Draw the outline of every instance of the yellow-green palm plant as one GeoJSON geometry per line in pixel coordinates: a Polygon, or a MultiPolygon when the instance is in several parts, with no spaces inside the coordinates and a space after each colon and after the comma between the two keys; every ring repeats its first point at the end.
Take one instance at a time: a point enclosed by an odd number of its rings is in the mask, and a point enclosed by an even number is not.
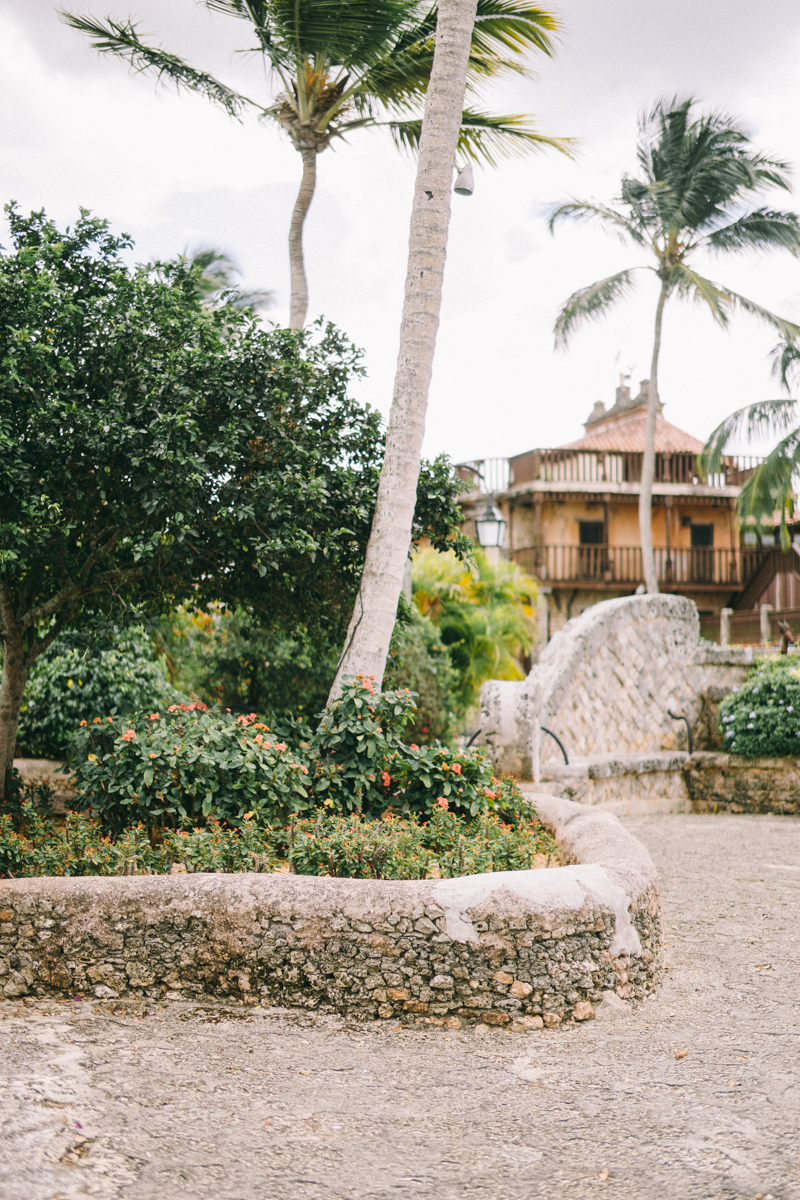
{"type": "MultiPolygon", "coordinates": [[[[160,80],[200,93],[237,119],[247,110],[281,126],[303,159],[302,181],[292,215],[289,237],[291,277],[290,328],[300,329],[304,323],[309,301],[302,242],[303,225],[315,190],[317,156],[334,141],[367,126],[387,126],[399,146],[416,149],[421,131],[421,110],[432,67],[438,6],[418,0],[200,0],[207,8],[248,22],[258,44],[250,48],[262,55],[268,76],[275,85],[273,98],[263,106],[165,50],[144,44],[133,21],[102,20],[62,13],[65,22],[89,36],[95,50],[120,56],[140,71],[153,70],[160,80]]],[[[552,15],[524,0],[478,0],[468,73],[467,96],[473,95],[482,83],[511,72],[527,74],[526,55],[533,50],[550,55],[558,23],[552,15]]],[[[545,138],[524,115],[492,115],[472,107],[464,108],[458,149],[463,158],[494,165],[501,156],[547,147],[568,151],[568,139],[545,138]]]]}
{"type": "Polygon", "coordinates": [[[800,226],[796,214],[762,207],[748,209],[748,200],[767,187],[789,188],[787,164],[767,157],[755,150],[746,134],[727,115],[717,112],[694,117],[692,99],[661,100],[640,121],[638,157],[642,178],[623,177],[617,208],[583,200],[560,205],[551,216],[551,228],[562,219],[596,219],[622,239],[650,252],[652,265],[631,267],[579,290],[567,300],[555,323],[556,343],[564,346],[580,322],[606,314],[611,305],[631,292],[634,270],[652,270],[659,280],[639,506],[640,535],[647,592],[658,592],[651,528],[651,506],[655,464],[655,431],[659,400],[657,379],[665,301],[675,295],[703,303],[723,328],[734,310],[745,311],[769,323],[792,345],[800,334],[799,327],[739,294],[700,275],[690,263],[701,249],[719,254],[755,250],[785,249],[800,254],[800,226]]]}
{"type": "Polygon", "coordinates": [[[472,565],[459,561],[454,554],[427,549],[414,555],[412,578],[413,599],[419,611],[439,626],[441,641],[447,646],[459,675],[462,702],[468,707],[475,703],[481,684],[489,679],[522,679],[521,657],[529,652],[535,637],[534,610],[537,595],[535,581],[516,564],[505,560],[492,565],[480,550],[476,549],[472,565]]]}

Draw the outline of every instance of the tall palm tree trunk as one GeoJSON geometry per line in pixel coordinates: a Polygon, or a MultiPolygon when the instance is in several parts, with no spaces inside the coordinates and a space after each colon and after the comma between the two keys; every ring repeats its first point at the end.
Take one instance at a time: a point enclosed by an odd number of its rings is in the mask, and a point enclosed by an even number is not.
{"type": "Polygon", "coordinates": [[[639,510],[640,537],[646,593],[654,594],[659,592],[659,588],[652,541],[652,494],[655,470],[655,441],[656,423],[659,403],[657,377],[661,338],[663,312],[668,290],[667,280],[662,280],[656,315],[653,351],[648,393],[648,404],[640,491],[639,510]]]}
{"type": "Polygon", "coordinates": [[[289,326],[291,330],[300,330],[304,326],[308,305],[308,292],[302,242],[304,222],[314,194],[316,179],[316,168],[317,150],[313,147],[300,147],[303,163],[303,170],[301,184],[292,214],[289,236],[289,250],[291,281],[290,315],[289,326]]]}
{"type": "Polygon", "coordinates": [[[381,683],[392,635],[410,542],[432,365],[440,314],[442,285],[448,235],[453,168],[462,115],[470,43],[476,12],[477,0],[442,0],[439,7],[434,58],[426,99],[410,228],[409,254],[398,360],[390,419],[374,517],[362,577],[343,652],[329,699],[338,697],[343,677],[355,674],[373,675],[381,683]]]}

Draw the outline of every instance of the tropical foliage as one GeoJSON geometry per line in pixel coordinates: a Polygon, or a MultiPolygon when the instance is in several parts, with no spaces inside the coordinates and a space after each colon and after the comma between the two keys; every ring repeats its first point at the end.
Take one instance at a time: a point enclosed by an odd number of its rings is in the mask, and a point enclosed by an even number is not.
{"type": "MultiPolygon", "coordinates": [[[[62,631],[91,613],[108,617],[132,606],[142,614],[161,612],[182,601],[248,603],[259,611],[263,625],[283,629],[296,621],[323,636],[339,636],[355,592],[369,534],[383,449],[380,417],[348,396],[348,385],[361,372],[360,353],[331,327],[302,334],[264,329],[247,314],[225,305],[208,308],[199,301],[196,268],[184,260],[129,268],[125,260],[131,239],[111,235],[105,222],[83,213],[73,229],[60,230],[40,212],[23,218],[13,206],[8,211],[13,250],[0,258],[0,571],[3,678],[0,694],[0,760],[9,770],[23,691],[32,665],[62,631]]],[[[422,468],[414,537],[430,536],[435,544],[463,546],[457,501],[460,485],[444,458],[422,468]]]]}
{"type": "Polygon", "coordinates": [[[173,872],[261,872],[288,869],[296,874],[385,879],[442,878],[487,871],[528,869],[560,863],[560,849],[548,831],[536,820],[534,809],[508,822],[493,814],[482,814],[472,821],[437,807],[429,822],[388,816],[379,821],[367,821],[357,814],[346,817],[324,813],[276,827],[248,819],[236,827],[226,827],[211,819],[205,827],[163,831],[157,840],[151,840],[144,825],[131,826],[116,837],[105,834],[96,819],[81,813],[70,813],[61,827],[29,801],[22,804],[18,821],[0,811],[0,878],[40,876],[108,876],[124,874],[161,874],[173,872]]]}
{"type": "Polygon", "coordinates": [[[29,756],[62,759],[70,752],[74,734],[82,720],[91,720],[96,713],[124,715],[146,709],[151,711],[186,701],[187,697],[171,685],[164,663],[154,657],[151,641],[142,628],[122,629],[113,625],[109,630],[95,636],[82,630],[63,632],[34,664],[24,693],[18,736],[18,751],[29,756]]]}
{"type": "MultiPolygon", "coordinates": [[[[729,416],[711,434],[700,458],[700,468],[707,477],[719,471],[729,446],[738,444],[741,439],[758,442],[775,441],[773,448],[749,474],[737,499],[737,515],[741,525],[772,533],[777,525],[783,549],[790,547],[789,523],[794,520],[800,470],[800,408],[795,398],[781,397],[748,405],[729,416]]],[[[775,371],[787,389],[800,378],[800,348],[790,341],[785,341],[776,348],[774,356],[775,371]]]]}
{"type": "Polygon", "coordinates": [[[534,609],[536,601],[535,581],[513,562],[502,559],[491,565],[483,552],[476,549],[471,563],[461,562],[453,554],[424,549],[414,555],[413,576],[413,599],[420,613],[429,617],[438,628],[442,642],[448,649],[459,678],[459,698],[465,710],[475,703],[481,684],[488,679],[520,679],[524,676],[523,661],[535,639],[534,609]]]}
{"type": "Polygon", "coordinates": [[[725,113],[696,114],[694,99],[663,99],[641,118],[637,151],[640,176],[623,176],[619,197],[612,205],[576,200],[559,205],[551,215],[551,229],[565,219],[597,221],[621,239],[646,252],[651,263],[630,267],[580,289],[567,299],[555,324],[556,344],[564,345],[582,322],[604,315],[614,303],[630,294],[637,271],[652,271],[660,283],[650,380],[647,440],[642,477],[640,514],[641,538],[648,591],[658,591],[652,548],[650,509],[654,462],[655,417],[658,407],[658,366],[665,301],[675,296],[702,304],[723,328],[737,309],[765,321],[791,344],[800,332],[798,326],[727,287],[700,274],[694,264],[698,256],[781,249],[800,254],[800,227],[796,213],[753,204],[754,198],[768,188],[789,189],[789,166],[756,150],[746,133],[725,113]]]}
{"type": "Polygon", "coordinates": [[[185,256],[191,266],[198,268],[197,287],[203,303],[212,307],[224,303],[253,315],[275,305],[275,295],[273,291],[261,289],[243,289],[237,284],[242,272],[237,260],[226,250],[207,245],[199,245],[187,251],[185,256]]]}
{"type": "Polygon", "coordinates": [[[724,700],[720,708],[720,717],[724,748],[731,753],[748,757],[800,755],[800,670],[794,657],[779,656],[762,662],[757,666],[744,686],[736,690],[724,700]]]}
{"type": "MultiPolygon", "coordinates": [[[[303,326],[307,297],[301,242],[303,222],[315,189],[317,155],[333,143],[365,127],[386,126],[399,146],[416,150],[421,132],[421,112],[432,66],[438,12],[437,5],[413,0],[352,0],[347,4],[310,0],[298,5],[281,0],[202,0],[208,9],[244,21],[274,85],[273,98],[261,105],[168,51],[144,43],[134,22],[63,14],[68,24],[89,36],[93,47],[129,62],[138,71],[153,71],[157,79],[200,94],[238,120],[249,112],[282,128],[303,158],[304,174],[290,233],[292,264],[292,327],[303,326]]],[[[551,55],[557,20],[527,0],[478,0],[468,73],[468,105],[463,112],[458,149],[463,158],[494,165],[502,156],[547,147],[566,149],[566,141],[542,136],[527,116],[490,114],[474,106],[482,86],[508,74],[527,75],[526,55],[533,51],[551,55]]]]}

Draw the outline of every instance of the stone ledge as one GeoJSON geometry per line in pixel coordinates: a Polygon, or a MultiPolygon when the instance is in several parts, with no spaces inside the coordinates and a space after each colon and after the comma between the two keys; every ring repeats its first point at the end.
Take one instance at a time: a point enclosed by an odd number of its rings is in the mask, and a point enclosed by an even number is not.
{"type": "Polygon", "coordinates": [[[361,1019],[379,1017],[449,1025],[475,1020],[518,1028],[553,1027],[569,1018],[584,1019],[609,988],[625,999],[640,1000],[660,979],[662,957],[657,873],[646,849],[611,816],[552,796],[537,796],[539,816],[554,831],[574,865],[544,870],[487,874],[435,881],[376,881],[261,874],[62,878],[0,880],[0,988],[6,997],[89,994],[104,998],[140,996],[197,999],[204,995],[260,1004],[332,1009],[361,1019]]]}

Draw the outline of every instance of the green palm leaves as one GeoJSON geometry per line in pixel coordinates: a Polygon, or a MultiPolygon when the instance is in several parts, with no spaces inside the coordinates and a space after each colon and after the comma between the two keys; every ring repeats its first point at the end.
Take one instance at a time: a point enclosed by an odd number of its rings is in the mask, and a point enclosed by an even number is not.
{"type": "Polygon", "coordinates": [[[628,295],[633,284],[632,270],[649,269],[656,273],[669,296],[675,294],[704,304],[723,327],[737,308],[771,324],[784,337],[794,338],[798,327],[750,300],[702,276],[688,263],[700,249],[717,253],[780,249],[800,254],[800,224],[795,213],[761,207],[742,212],[748,197],[769,186],[789,190],[787,165],[754,151],[748,137],[720,112],[693,117],[693,100],[661,100],[641,120],[637,153],[642,177],[623,177],[616,206],[574,200],[558,206],[550,216],[550,229],[565,219],[597,221],[622,239],[650,252],[650,263],[628,269],[572,294],[563,307],[555,326],[557,344],[564,345],[581,321],[602,315],[616,302],[628,295]]]}
{"type": "MultiPolygon", "coordinates": [[[[436,4],[419,0],[202,0],[207,8],[246,22],[257,45],[248,47],[262,54],[269,75],[277,85],[273,100],[263,106],[169,52],[143,42],[133,21],[98,20],[62,12],[66,24],[88,36],[94,49],[120,57],[138,71],[153,71],[159,81],[198,92],[238,120],[248,110],[280,126],[303,157],[303,179],[288,239],[292,274],[291,327],[300,327],[306,318],[307,292],[301,233],[316,183],[316,156],[333,142],[367,126],[387,126],[399,147],[416,150],[419,142],[424,100],[432,68],[438,11],[436,4]]],[[[463,158],[493,166],[504,156],[547,147],[570,153],[570,140],[546,137],[523,115],[493,115],[472,105],[480,86],[509,72],[528,74],[526,56],[533,52],[551,54],[558,21],[546,11],[523,0],[478,0],[468,68],[467,94],[471,104],[464,110],[459,150],[463,158]]]]}

